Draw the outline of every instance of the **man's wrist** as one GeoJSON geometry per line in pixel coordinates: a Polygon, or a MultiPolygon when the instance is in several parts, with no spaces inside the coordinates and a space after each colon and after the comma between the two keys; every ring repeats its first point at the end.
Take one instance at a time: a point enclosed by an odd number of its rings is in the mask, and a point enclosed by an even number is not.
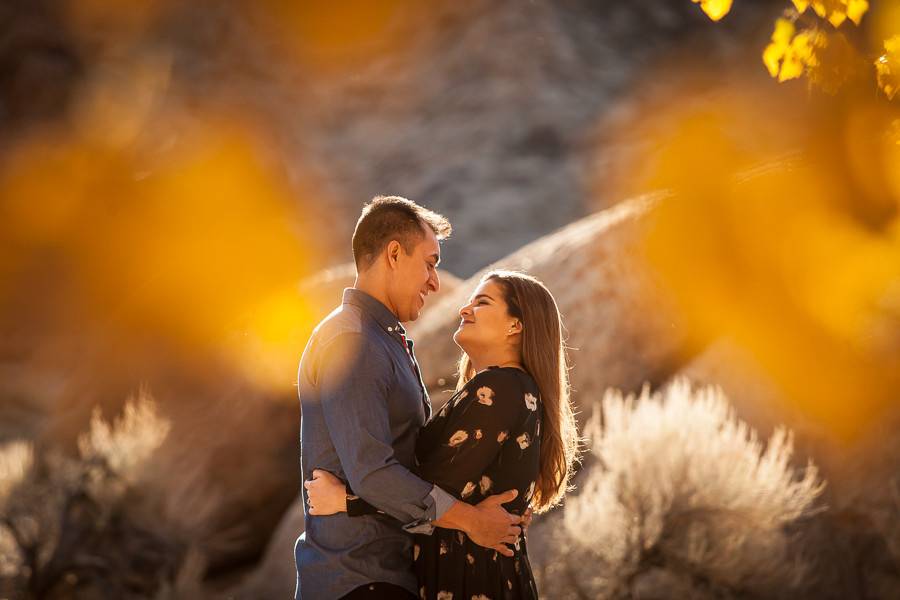
{"type": "Polygon", "coordinates": [[[473,526],[477,518],[477,509],[472,505],[457,500],[442,516],[442,517],[434,522],[436,526],[448,529],[456,529],[468,533],[474,528],[473,526]]]}

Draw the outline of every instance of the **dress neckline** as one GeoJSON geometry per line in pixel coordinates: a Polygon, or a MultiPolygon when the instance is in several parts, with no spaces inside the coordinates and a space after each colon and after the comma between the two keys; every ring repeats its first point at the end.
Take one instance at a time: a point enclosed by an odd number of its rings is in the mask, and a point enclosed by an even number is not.
{"type": "Polygon", "coordinates": [[[512,366],[505,366],[491,365],[487,367],[481,372],[489,371],[488,370],[510,369],[524,373],[529,373],[523,368],[512,366]]]}

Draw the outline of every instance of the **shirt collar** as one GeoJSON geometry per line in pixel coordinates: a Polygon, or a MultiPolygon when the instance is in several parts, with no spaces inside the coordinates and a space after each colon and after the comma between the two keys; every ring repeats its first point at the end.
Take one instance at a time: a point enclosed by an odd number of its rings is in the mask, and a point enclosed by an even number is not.
{"type": "Polygon", "coordinates": [[[394,332],[405,334],[405,331],[394,314],[381,302],[372,296],[356,288],[346,288],[343,293],[342,303],[347,304],[352,304],[362,308],[365,312],[371,316],[385,329],[390,332],[394,332]]]}

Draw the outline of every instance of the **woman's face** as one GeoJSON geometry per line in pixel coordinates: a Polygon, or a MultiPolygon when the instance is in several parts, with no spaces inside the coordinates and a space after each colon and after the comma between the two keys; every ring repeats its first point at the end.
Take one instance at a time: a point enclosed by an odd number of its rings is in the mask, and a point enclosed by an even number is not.
{"type": "Polygon", "coordinates": [[[504,299],[502,287],[495,281],[491,279],[479,283],[468,304],[462,307],[459,312],[461,319],[460,324],[452,339],[465,351],[469,349],[481,349],[506,346],[513,342],[513,336],[522,330],[519,320],[509,314],[507,304],[504,299]]]}

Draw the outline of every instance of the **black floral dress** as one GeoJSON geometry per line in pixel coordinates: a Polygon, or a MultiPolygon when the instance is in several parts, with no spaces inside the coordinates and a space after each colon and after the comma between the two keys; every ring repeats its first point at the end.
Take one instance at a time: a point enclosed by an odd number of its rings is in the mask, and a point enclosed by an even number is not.
{"type": "MultiPolygon", "coordinates": [[[[422,478],[435,484],[462,501],[475,504],[488,497],[514,488],[518,490],[517,498],[503,507],[511,513],[523,514],[533,495],[539,470],[540,438],[542,407],[537,386],[530,375],[516,368],[492,367],[479,373],[449,399],[445,406],[422,428],[417,444],[418,472],[422,478]]],[[[415,534],[414,561],[422,598],[430,600],[489,600],[536,598],[537,593],[524,538],[517,544],[512,557],[506,557],[495,551],[475,544],[461,531],[437,528],[431,535],[415,534]]],[[[360,501],[354,501],[351,515],[376,510],[360,501]]]]}

